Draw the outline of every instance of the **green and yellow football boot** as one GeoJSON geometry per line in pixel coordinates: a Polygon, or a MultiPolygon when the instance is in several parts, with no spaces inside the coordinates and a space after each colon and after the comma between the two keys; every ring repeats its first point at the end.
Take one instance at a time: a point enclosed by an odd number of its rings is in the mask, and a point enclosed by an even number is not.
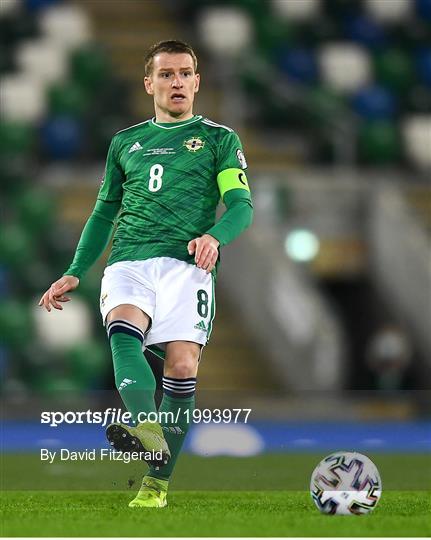
{"type": "Polygon", "coordinates": [[[109,425],[106,430],[106,435],[110,444],[115,450],[125,452],[135,452],[146,453],[151,452],[152,457],[148,459],[141,457],[148,463],[154,467],[159,467],[167,464],[170,458],[170,453],[168,445],[164,437],[160,424],[154,423],[144,422],[135,427],[120,423],[114,423],[109,425]],[[157,452],[160,456],[156,456],[157,452]]]}
{"type": "Polygon", "coordinates": [[[144,476],[141,487],[135,498],[129,503],[129,507],[159,508],[167,506],[167,499],[168,481],[158,479],[148,476],[144,476]]]}

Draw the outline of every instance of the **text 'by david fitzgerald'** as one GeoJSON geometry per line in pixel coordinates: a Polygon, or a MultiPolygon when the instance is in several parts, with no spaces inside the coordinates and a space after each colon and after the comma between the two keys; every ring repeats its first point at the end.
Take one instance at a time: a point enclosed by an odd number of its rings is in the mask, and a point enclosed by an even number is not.
{"type": "Polygon", "coordinates": [[[41,461],[51,464],[57,461],[120,461],[125,463],[129,463],[133,461],[140,461],[144,460],[149,462],[162,460],[162,451],[156,451],[128,452],[122,452],[107,448],[95,449],[88,449],[81,451],[74,451],[64,448],[56,450],[51,450],[44,448],[40,448],[40,457],[41,461]]]}

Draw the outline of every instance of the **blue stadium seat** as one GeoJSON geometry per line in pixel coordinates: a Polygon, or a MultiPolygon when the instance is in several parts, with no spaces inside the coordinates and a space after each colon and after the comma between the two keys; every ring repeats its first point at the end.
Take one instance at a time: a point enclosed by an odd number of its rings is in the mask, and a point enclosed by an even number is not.
{"type": "Polygon", "coordinates": [[[42,126],[41,131],[41,141],[44,149],[48,157],[55,160],[72,159],[78,156],[82,145],[83,129],[81,122],[76,118],[69,116],[54,116],[46,120],[42,126]]]}
{"type": "Polygon", "coordinates": [[[278,53],[278,66],[293,80],[304,83],[310,84],[315,82],[318,75],[318,71],[315,58],[313,52],[304,48],[298,48],[290,49],[288,48],[278,53]]]}
{"type": "Polygon", "coordinates": [[[37,12],[48,7],[57,3],[59,3],[59,0],[24,0],[24,3],[27,10],[31,12],[37,12]]]}
{"type": "Polygon", "coordinates": [[[431,22],[431,0],[416,0],[416,6],[417,14],[422,18],[426,20],[431,22]]]}
{"type": "Polygon", "coordinates": [[[371,85],[360,90],[352,97],[352,104],[354,109],[360,116],[369,120],[382,120],[392,118],[395,114],[397,109],[395,96],[386,88],[379,85],[371,85]]]}
{"type": "Polygon", "coordinates": [[[344,26],[345,38],[356,42],[370,48],[375,48],[384,46],[387,42],[387,41],[384,29],[378,22],[364,15],[360,15],[353,17],[347,17],[344,26]]]}
{"type": "Polygon", "coordinates": [[[418,52],[416,61],[417,63],[418,74],[420,79],[423,83],[429,87],[431,87],[431,48],[425,49],[418,52]]]}

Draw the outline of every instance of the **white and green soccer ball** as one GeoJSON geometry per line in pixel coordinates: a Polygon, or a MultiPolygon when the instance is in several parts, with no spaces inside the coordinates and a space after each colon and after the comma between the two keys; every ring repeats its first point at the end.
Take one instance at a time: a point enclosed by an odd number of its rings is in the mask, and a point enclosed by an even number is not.
{"type": "Polygon", "coordinates": [[[314,470],[311,477],[310,488],[312,498],[317,508],[323,513],[341,515],[358,515],[370,513],[376,506],[381,496],[382,490],[382,482],[376,466],[367,456],[354,452],[336,452],[324,458],[314,470]]]}

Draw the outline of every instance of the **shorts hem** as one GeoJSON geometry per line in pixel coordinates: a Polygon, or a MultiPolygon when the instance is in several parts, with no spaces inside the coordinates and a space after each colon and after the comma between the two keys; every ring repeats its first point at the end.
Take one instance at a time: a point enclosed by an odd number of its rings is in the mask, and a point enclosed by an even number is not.
{"type": "Polygon", "coordinates": [[[143,311],[150,319],[150,326],[152,323],[153,317],[152,310],[151,306],[147,305],[141,304],[135,300],[130,300],[132,301],[126,300],[127,301],[122,300],[121,302],[115,303],[102,311],[101,312],[102,319],[104,327],[106,324],[106,319],[109,313],[115,308],[125,304],[131,305],[136,307],[143,311]]]}
{"type": "Polygon", "coordinates": [[[148,336],[145,343],[145,346],[157,345],[163,343],[174,341],[187,341],[196,343],[200,345],[205,346],[208,342],[207,337],[196,339],[196,336],[192,336],[189,334],[178,334],[166,335],[161,336],[153,335],[155,336],[148,336]]]}

